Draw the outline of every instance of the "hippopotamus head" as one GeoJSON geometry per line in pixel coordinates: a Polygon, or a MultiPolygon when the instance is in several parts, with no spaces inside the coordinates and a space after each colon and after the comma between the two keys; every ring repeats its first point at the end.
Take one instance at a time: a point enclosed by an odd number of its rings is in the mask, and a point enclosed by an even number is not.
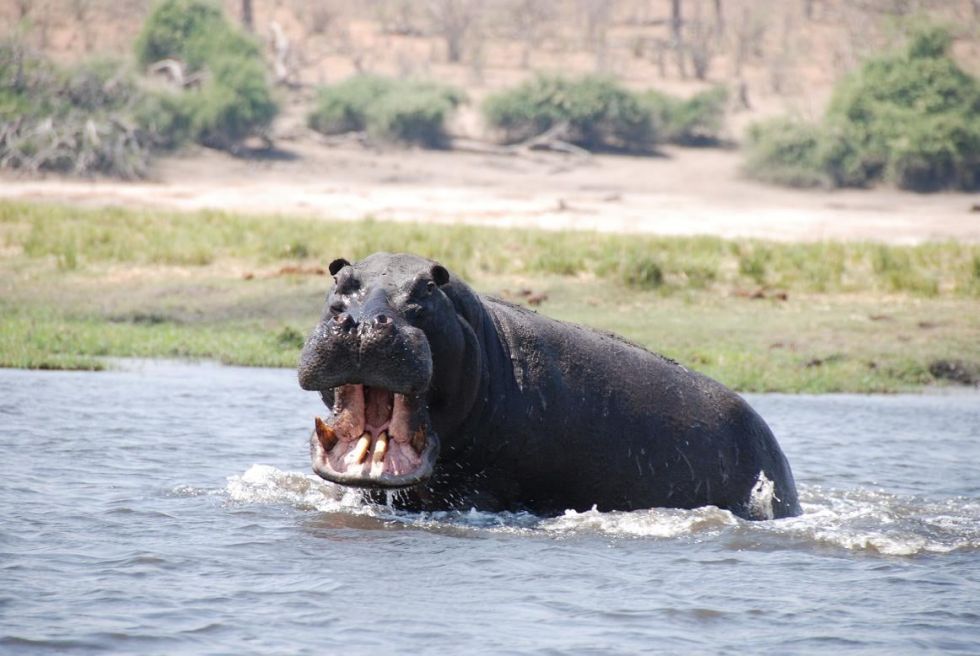
{"type": "Polygon", "coordinates": [[[460,379],[461,365],[471,348],[472,331],[457,317],[450,273],[440,264],[414,255],[378,253],[353,264],[344,259],[333,260],[328,269],[334,278],[321,319],[304,344],[298,374],[302,389],[319,391],[332,412],[327,422],[318,418],[310,441],[313,469],[322,477],[333,482],[356,487],[401,488],[418,484],[432,475],[440,453],[440,430],[452,430],[466,410],[458,408],[460,392],[472,387],[460,379]]]}

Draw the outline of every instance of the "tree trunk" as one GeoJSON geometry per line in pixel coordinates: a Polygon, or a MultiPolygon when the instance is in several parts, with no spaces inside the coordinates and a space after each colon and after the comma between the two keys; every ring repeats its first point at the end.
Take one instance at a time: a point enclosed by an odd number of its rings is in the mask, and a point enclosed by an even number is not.
{"type": "Polygon", "coordinates": [[[253,10],[253,4],[252,0],[242,0],[241,5],[242,22],[248,31],[254,31],[253,10]]]}
{"type": "Polygon", "coordinates": [[[676,56],[678,71],[681,77],[686,79],[687,77],[682,29],[683,18],[682,17],[682,0],[671,0],[671,18],[670,22],[671,32],[671,44],[676,56]]]}
{"type": "Polygon", "coordinates": [[[675,43],[680,42],[681,38],[682,14],[682,0],[671,0],[671,19],[670,23],[671,27],[671,38],[675,43]]]}

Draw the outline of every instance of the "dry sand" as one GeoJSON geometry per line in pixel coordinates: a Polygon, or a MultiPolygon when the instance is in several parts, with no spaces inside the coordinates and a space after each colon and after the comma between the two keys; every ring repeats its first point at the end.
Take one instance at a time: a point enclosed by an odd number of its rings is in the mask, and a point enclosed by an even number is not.
{"type": "Polygon", "coordinates": [[[629,157],[606,155],[583,158],[544,153],[521,157],[401,149],[373,150],[355,144],[334,146],[315,143],[305,134],[272,157],[244,159],[204,149],[160,161],[153,182],[83,181],[49,176],[41,180],[4,175],[0,180],[1,198],[111,206],[144,207],[186,210],[208,208],[252,213],[319,216],[325,219],[357,220],[368,216],[390,220],[669,235],[709,235],[790,240],[875,240],[893,243],[914,243],[941,238],[980,243],[980,194],[917,194],[893,190],[801,191],[775,188],[742,179],[738,174],[739,152],[722,150],[666,148],[662,157],[629,157]]]}

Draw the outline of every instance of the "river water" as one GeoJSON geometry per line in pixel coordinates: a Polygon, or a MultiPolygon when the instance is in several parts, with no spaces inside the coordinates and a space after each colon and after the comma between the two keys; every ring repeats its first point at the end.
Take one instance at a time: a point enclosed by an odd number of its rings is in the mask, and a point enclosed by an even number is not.
{"type": "Polygon", "coordinates": [[[915,396],[749,396],[750,401],[772,426],[794,468],[805,513],[800,518],[751,523],[716,509],[567,514],[556,518],[474,512],[412,515],[369,504],[308,474],[307,438],[313,414],[324,412],[317,395],[300,391],[291,371],[169,363],[127,363],[123,370],[91,373],[0,371],[0,654],[72,653],[193,654],[561,653],[702,652],[848,653],[980,652],[980,395],[973,391],[915,396]]]}

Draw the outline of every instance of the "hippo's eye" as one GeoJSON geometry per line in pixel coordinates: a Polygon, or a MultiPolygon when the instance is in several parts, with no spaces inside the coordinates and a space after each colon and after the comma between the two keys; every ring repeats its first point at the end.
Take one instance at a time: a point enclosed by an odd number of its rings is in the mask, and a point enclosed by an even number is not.
{"type": "Polygon", "coordinates": [[[349,294],[355,291],[359,286],[359,281],[351,275],[340,274],[335,281],[336,285],[335,286],[336,293],[341,294],[349,294]]]}
{"type": "Polygon", "coordinates": [[[413,285],[410,292],[409,297],[413,299],[420,300],[426,298],[432,294],[436,287],[436,285],[433,280],[417,279],[413,285]]]}

